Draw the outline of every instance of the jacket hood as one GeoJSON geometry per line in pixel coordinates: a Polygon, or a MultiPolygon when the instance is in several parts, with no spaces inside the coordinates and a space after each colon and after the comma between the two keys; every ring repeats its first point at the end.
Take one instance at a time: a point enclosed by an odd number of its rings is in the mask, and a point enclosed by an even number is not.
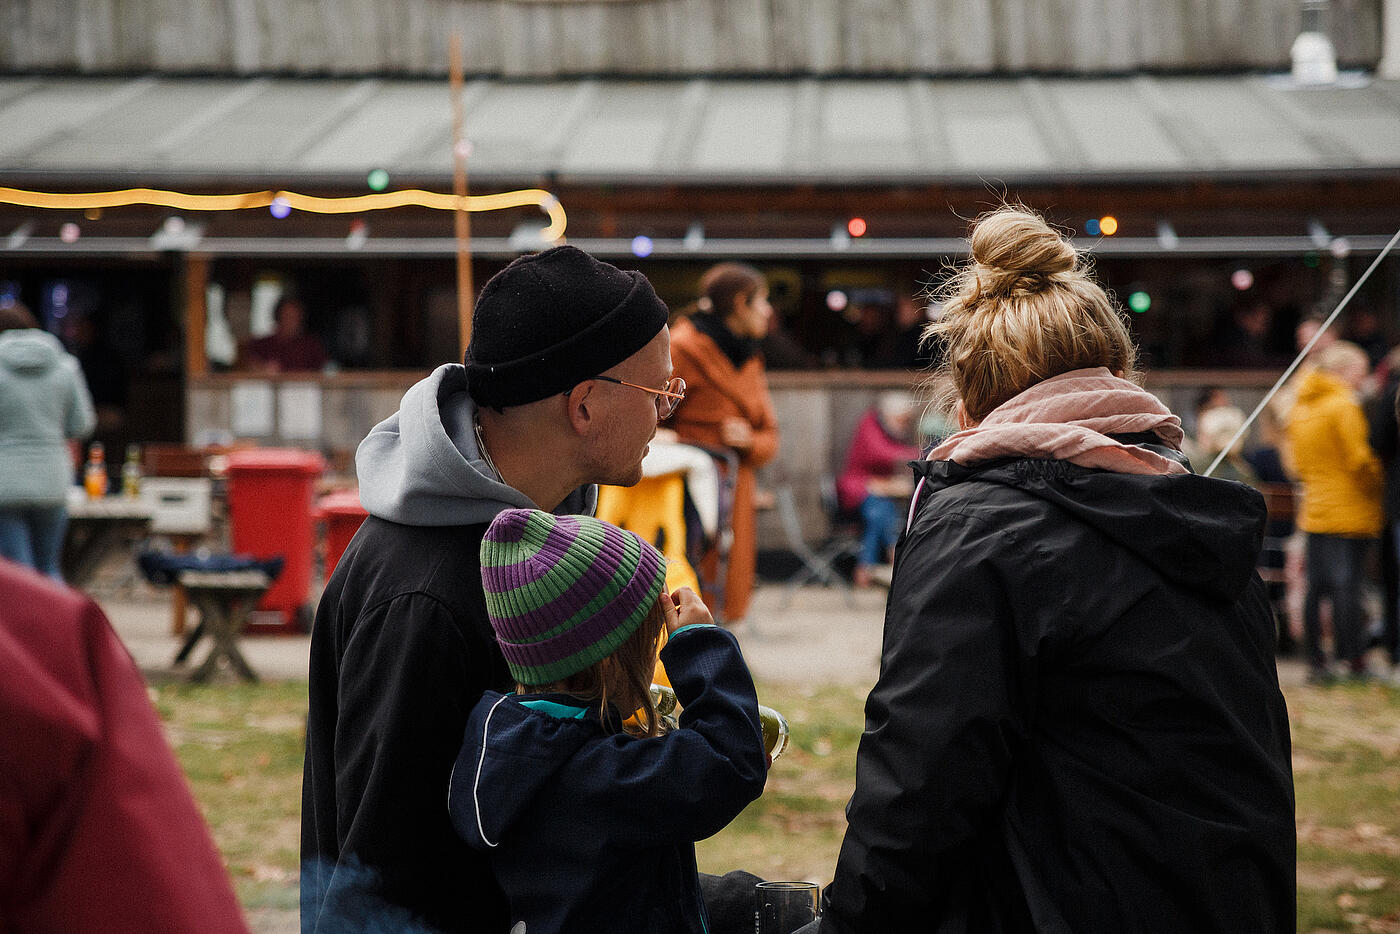
{"type": "Polygon", "coordinates": [[[57,337],[41,329],[15,329],[0,334],[0,365],[15,372],[28,375],[39,374],[58,366],[67,354],[57,337]]]}
{"type": "Polygon", "coordinates": [[[488,690],[472,712],[461,752],[451,778],[449,804],[458,834],[478,850],[495,846],[524,814],[528,813],[542,791],[556,782],[555,775],[585,744],[603,731],[595,710],[580,719],[564,718],[528,708],[512,697],[488,690]]]}
{"type": "MultiPolygon", "coordinates": [[[[465,369],[461,364],[445,364],[410,388],[404,396],[398,412],[376,425],[359,445],[355,459],[362,505],[372,515],[398,523],[420,526],[447,526],[486,523],[505,508],[539,508],[525,495],[496,479],[480,456],[473,428],[476,406],[468,393],[465,369]]],[[[574,491],[554,510],[559,513],[594,513],[597,499],[597,487],[589,484],[574,491]]]]}
{"type": "Polygon", "coordinates": [[[1329,397],[1354,398],[1354,394],[1345,382],[1330,373],[1314,367],[1306,373],[1300,383],[1295,403],[1314,404],[1329,397]]]}
{"type": "MultiPolygon", "coordinates": [[[[1040,459],[1014,459],[966,467],[950,461],[921,461],[914,464],[916,475],[925,477],[926,487],[935,490],[969,482],[992,483],[1014,488],[1051,504],[1097,530],[1149,564],[1165,578],[1230,599],[1239,598],[1252,578],[1263,536],[1266,512],[1262,495],[1246,484],[1194,475],[1140,475],[1095,470],[1060,461],[1040,459]]],[[[1181,457],[1161,446],[1157,453],[1181,457]]]]}

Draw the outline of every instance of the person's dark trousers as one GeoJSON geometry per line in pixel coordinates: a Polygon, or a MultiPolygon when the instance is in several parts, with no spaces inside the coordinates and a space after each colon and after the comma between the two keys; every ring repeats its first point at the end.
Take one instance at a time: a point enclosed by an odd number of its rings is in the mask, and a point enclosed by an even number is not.
{"type": "Polygon", "coordinates": [[[66,508],[61,505],[0,507],[0,556],[33,569],[62,583],[61,564],[62,545],[67,524],[66,508]]]}
{"type": "Polygon", "coordinates": [[[1356,667],[1361,661],[1365,648],[1361,592],[1364,582],[1365,557],[1374,539],[1307,533],[1306,578],[1307,589],[1304,607],[1304,631],[1305,649],[1309,665],[1315,669],[1325,668],[1326,660],[1321,644],[1320,602],[1324,599],[1330,599],[1336,657],[1356,667]]]}

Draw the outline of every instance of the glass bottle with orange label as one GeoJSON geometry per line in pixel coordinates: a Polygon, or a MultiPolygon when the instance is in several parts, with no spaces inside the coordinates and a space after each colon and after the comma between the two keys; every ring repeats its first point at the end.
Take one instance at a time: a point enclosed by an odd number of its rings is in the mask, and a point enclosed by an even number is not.
{"type": "Polygon", "coordinates": [[[93,442],[89,449],[88,458],[84,468],[84,487],[90,499],[98,499],[106,495],[108,486],[108,478],[105,460],[105,450],[102,442],[93,442]]]}

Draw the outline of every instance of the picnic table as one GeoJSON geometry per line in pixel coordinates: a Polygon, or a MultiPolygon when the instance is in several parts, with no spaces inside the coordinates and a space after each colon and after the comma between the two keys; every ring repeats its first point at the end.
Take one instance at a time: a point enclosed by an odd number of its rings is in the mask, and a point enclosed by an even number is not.
{"type": "Polygon", "coordinates": [[[77,490],[78,495],[70,496],[66,505],[68,517],[61,558],[61,568],[65,582],[77,589],[85,589],[91,582],[103,560],[112,549],[145,537],[152,518],[152,508],[148,502],[121,496],[110,496],[91,499],[77,490]]]}

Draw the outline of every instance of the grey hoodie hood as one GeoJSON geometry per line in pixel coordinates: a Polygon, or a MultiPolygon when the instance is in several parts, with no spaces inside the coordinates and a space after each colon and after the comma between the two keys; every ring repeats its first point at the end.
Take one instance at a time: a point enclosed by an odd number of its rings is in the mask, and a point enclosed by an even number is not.
{"type": "Polygon", "coordinates": [[[0,365],[18,374],[30,376],[37,375],[59,366],[68,356],[58,338],[44,330],[31,328],[10,330],[0,336],[0,365]]]}
{"type": "MultiPolygon", "coordinates": [[[[356,465],[361,503],[370,514],[393,522],[418,526],[451,526],[487,523],[505,508],[540,508],[523,494],[500,481],[481,456],[473,429],[476,406],[468,393],[465,369],[461,364],[444,364],[406,391],[398,412],[374,427],[357,449],[356,465]]],[[[554,511],[561,514],[594,514],[598,487],[588,484],[573,491],[554,511]]]]}

